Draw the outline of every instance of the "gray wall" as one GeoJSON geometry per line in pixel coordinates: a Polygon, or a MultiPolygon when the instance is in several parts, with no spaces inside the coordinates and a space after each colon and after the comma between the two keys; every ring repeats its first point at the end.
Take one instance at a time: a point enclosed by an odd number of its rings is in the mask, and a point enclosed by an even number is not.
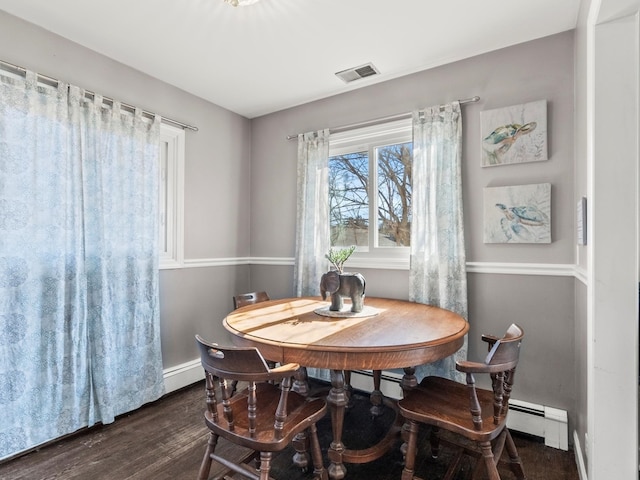
{"type": "MultiPolygon", "coordinates": [[[[192,335],[197,332],[213,338],[225,336],[219,321],[231,308],[231,295],[239,291],[266,289],[274,298],[291,295],[295,223],[296,142],[284,139],[288,134],[357,122],[480,94],[482,101],[463,107],[465,221],[468,261],[485,265],[487,271],[469,274],[470,355],[480,354],[477,336],[482,332],[499,333],[511,320],[521,322],[527,334],[515,397],[568,410],[573,423],[576,397],[574,330],[574,281],[572,277],[529,275],[501,275],[490,272],[492,263],[574,264],[574,153],[573,148],[573,33],[569,32],[498,51],[258,118],[251,121],[207,102],[0,11],[0,59],[49,75],[200,128],[199,133],[187,132],[185,223],[185,256],[196,268],[161,271],[161,316],[164,366],[171,367],[197,358],[192,335]],[[482,189],[487,186],[552,182],[552,245],[485,245],[482,241],[482,189]],[[479,148],[479,111],[541,99],[548,100],[549,162],[481,169],[479,148]],[[259,265],[204,266],[221,259],[260,258],[259,265]]],[[[407,298],[408,275],[407,271],[363,269],[371,296],[407,298]]]]}
{"type": "MultiPolygon", "coordinates": [[[[251,126],[249,120],[53,34],[0,11],[0,59],[79,86],[86,89],[198,127],[200,132],[186,132],[185,203],[185,258],[198,264],[198,260],[249,257],[249,183],[251,152],[250,139],[251,126]]],[[[161,275],[161,310],[163,361],[165,368],[198,358],[193,335],[198,332],[212,339],[227,335],[219,322],[232,307],[231,296],[238,291],[248,291],[250,270],[245,266],[191,268],[178,270],[162,270],[161,275]]]]}
{"type": "Polygon", "coordinates": [[[573,32],[561,34],[483,55],[254,119],[252,123],[252,235],[251,252],[254,257],[294,257],[296,141],[286,141],[286,135],[327,127],[338,126],[409,111],[413,109],[478,95],[482,97],[480,102],[463,106],[464,149],[463,154],[463,180],[465,191],[465,202],[467,254],[469,261],[531,262],[542,263],[573,263],[574,259],[573,140],[573,32]],[[482,188],[489,186],[526,184],[539,182],[552,182],[552,244],[543,246],[503,245],[485,245],[482,241],[482,188]],[[483,110],[541,99],[548,100],[549,161],[489,168],[480,168],[480,137],[479,112],[483,110]]]}
{"type": "MultiPolygon", "coordinates": [[[[572,422],[575,409],[574,278],[569,276],[516,274],[510,275],[491,273],[497,263],[574,265],[575,244],[574,221],[574,43],[573,32],[566,32],[411,75],[254,119],[252,123],[252,197],[251,256],[278,259],[294,257],[296,158],[296,142],[285,140],[287,135],[327,127],[333,127],[405,112],[443,102],[480,95],[481,102],[463,106],[463,178],[467,261],[476,263],[478,273],[469,273],[470,356],[481,355],[484,351],[478,336],[482,333],[501,333],[513,320],[523,325],[526,335],[515,398],[568,410],[572,422]],[[483,243],[482,200],[484,187],[536,183],[552,183],[552,243],[548,245],[488,245],[483,243]],[[488,168],[480,168],[480,111],[542,99],[548,101],[549,161],[488,168]]],[[[407,271],[361,269],[367,280],[368,295],[407,298],[409,281],[407,271]]],[[[251,281],[254,288],[264,287],[283,296],[292,294],[292,267],[275,266],[271,277],[269,265],[252,266],[251,281]]]]}

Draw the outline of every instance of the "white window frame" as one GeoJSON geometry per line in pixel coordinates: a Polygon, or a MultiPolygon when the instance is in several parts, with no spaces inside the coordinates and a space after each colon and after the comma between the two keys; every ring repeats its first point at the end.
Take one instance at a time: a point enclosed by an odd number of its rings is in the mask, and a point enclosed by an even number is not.
{"type": "MultiPolygon", "coordinates": [[[[377,179],[377,160],[374,154],[375,147],[400,143],[412,142],[412,118],[408,118],[371,126],[331,134],[329,157],[362,151],[368,151],[370,179],[377,179]]],[[[377,222],[370,219],[377,219],[377,182],[369,180],[369,194],[370,203],[369,221],[369,247],[358,247],[348,261],[349,268],[409,269],[410,255],[410,247],[378,247],[373,244],[374,232],[377,222]]]]}
{"type": "Polygon", "coordinates": [[[160,136],[160,186],[159,199],[160,203],[159,220],[159,246],[160,252],[159,263],[160,269],[182,268],[184,264],[184,181],[185,159],[185,130],[162,122],[160,136]]]}

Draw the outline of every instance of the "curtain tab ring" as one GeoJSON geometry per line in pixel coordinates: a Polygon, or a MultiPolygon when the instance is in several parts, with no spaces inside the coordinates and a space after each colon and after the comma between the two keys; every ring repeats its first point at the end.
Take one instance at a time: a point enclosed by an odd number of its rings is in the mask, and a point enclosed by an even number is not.
{"type": "Polygon", "coordinates": [[[25,74],[25,86],[30,89],[34,89],[37,85],[37,74],[34,72],[26,69],[25,74]]]}

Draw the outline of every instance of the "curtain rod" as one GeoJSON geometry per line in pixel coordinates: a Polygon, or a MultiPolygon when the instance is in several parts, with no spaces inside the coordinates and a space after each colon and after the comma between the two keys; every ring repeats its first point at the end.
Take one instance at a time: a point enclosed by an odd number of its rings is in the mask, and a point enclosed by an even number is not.
{"type": "MultiPolygon", "coordinates": [[[[2,60],[0,60],[0,68],[11,73],[22,76],[26,75],[27,69],[2,60]]],[[[50,86],[57,87],[60,81],[54,78],[39,73],[35,73],[39,82],[50,86]]],[[[177,126],[194,131],[199,131],[198,127],[190,125],[168,118],[160,116],[162,121],[177,126]]],[[[132,112],[136,110],[135,106],[124,103],[121,102],[121,107],[132,112]]],[[[152,118],[156,116],[155,113],[143,110],[141,114],[152,118]]],[[[103,102],[112,105],[115,100],[107,97],[103,97],[103,102]]],[[[85,90],[85,95],[93,98],[96,94],[93,92],[85,90]]]]}
{"type": "MultiPolygon", "coordinates": [[[[329,129],[331,133],[336,133],[366,126],[373,126],[378,124],[411,117],[412,113],[410,111],[405,113],[397,114],[356,123],[332,128],[329,129]]],[[[470,98],[459,100],[458,101],[461,105],[478,102],[480,100],[480,96],[475,96],[470,98]]],[[[297,139],[298,133],[293,135],[287,135],[286,139],[288,140],[297,139]]],[[[445,105],[440,105],[441,110],[445,105]]]]}

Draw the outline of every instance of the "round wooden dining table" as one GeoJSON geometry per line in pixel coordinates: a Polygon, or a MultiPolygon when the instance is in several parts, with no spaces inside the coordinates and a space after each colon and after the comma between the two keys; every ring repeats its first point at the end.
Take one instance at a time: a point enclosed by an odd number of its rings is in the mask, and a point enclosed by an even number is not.
{"type": "MultiPolygon", "coordinates": [[[[232,335],[232,340],[237,346],[256,346],[267,360],[282,363],[297,363],[304,366],[331,370],[331,387],[327,399],[331,412],[333,439],[328,452],[330,463],[328,474],[334,480],[344,479],[347,470],[344,463],[365,463],[380,457],[391,447],[400,429],[397,421],[384,439],[373,447],[362,450],[348,450],[342,441],[345,408],[349,401],[345,386],[345,373],[354,370],[379,370],[403,368],[405,373],[401,385],[404,391],[416,386],[415,366],[433,362],[453,354],[462,346],[469,327],[465,319],[456,313],[430,305],[394,299],[366,297],[364,311],[357,313],[347,311],[336,313],[328,310],[329,303],[318,297],[298,297],[268,301],[246,306],[233,311],[223,320],[223,325],[232,335]]],[[[297,378],[294,387],[304,392],[306,382],[304,376],[297,378]]],[[[374,386],[372,397],[380,397],[379,384],[374,386]]]]}

